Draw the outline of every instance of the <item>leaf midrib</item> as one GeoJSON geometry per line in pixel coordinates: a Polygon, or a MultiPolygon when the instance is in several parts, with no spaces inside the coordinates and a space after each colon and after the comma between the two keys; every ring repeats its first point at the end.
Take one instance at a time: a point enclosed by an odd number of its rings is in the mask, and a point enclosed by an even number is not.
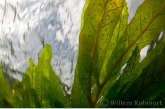
{"type": "Polygon", "coordinates": [[[92,76],[93,64],[94,54],[96,49],[98,36],[100,28],[101,28],[101,24],[103,20],[104,14],[105,16],[105,11],[107,4],[107,3],[110,1],[106,0],[106,2],[105,2],[103,10],[101,15],[100,18],[97,30],[96,29],[94,39],[94,43],[90,56],[90,67],[88,73],[89,73],[88,84],[88,96],[90,107],[94,107],[94,106],[91,95],[91,88],[92,76]]]}

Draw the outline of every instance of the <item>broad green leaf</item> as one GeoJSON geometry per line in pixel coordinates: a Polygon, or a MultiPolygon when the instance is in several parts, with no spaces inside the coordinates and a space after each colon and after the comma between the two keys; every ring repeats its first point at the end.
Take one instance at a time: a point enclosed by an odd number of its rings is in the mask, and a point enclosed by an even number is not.
{"type": "Polygon", "coordinates": [[[14,94],[15,94],[14,98],[14,102],[17,103],[17,107],[15,108],[25,107],[23,106],[22,95],[22,91],[21,93],[22,89],[22,86],[21,82],[20,82],[17,80],[15,80],[14,83],[14,94]]]}
{"type": "Polygon", "coordinates": [[[84,26],[84,22],[85,22],[83,18],[84,18],[84,13],[85,13],[90,1],[92,0],[86,0],[82,11],[81,19],[81,23],[80,32],[84,26]]]}
{"type": "Polygon", "coordinates": [[[52,54],[51,51],[50,45],[47,44],[41,53],[39,61],[36,67],[31,59],[29,59],[29,65],[26,71],[23,75],[22,83],[20,84],[16,79],[14,87],[15,95],[15,102],[17,102],[19,101],[18,105],[19,105],[18,107],[41,107],[69,107],[69,103],[65,98],[63,94],[62,90],[60,86],[60,83],[58,78],[54,72],[50,63],[52,54]]]}
{"type": "Polygon", "coordinates": [[[3,99],[1,100],[0,101],[0,107],[3,108],[7,108],[5,107],[9,108],[13,108],[13,107],[7,100],[3,99]]]}
{"type": "MultiPolygon", "coordinates": [[[[147,54],[147,55],[143,60],[142,62],[138,63],[137,63],[136,67],[133,68],[134,72],[133,70],[133,74],[129,75],[129,79],[125,77],[125,78],[120,78],[119,80],[121,79],[121,81],[124,81],[125,80],[129,82],[129,85],[128,83],[124,90],[120,91],[122,92],[122,94],[127,90],[128,90],[133,83],[137,78],[138,77],[140,76],[143,71],[143,69],[149,65],[151,63],[152,63],[153,60],[155,60],[155,57],[160,54],[163,49],[165,45],[165,36],[164,38],[165,34],[162,39],[158,42],[157,46],[147,54]]],[[[128,74],[128,73],[124,71],[123,74],[126,74],[124,73],[128,74]]],[[[120,76],[122,77],[124,75],[120,76]]],[[[131,70],[130,68],[129,70],[131,70]]]]}
{"type": "MultiPolygon", "coordinates": [[[[121,99],[119,100],[124,100],[129,101],[129,99],[126,99],[126,98],[131,96],[132,88],[132,87],[130,88],[131,85],[135,83],[134,82],[140,75],[145,67],[149,65],[148,64],[152,63],[152,61],[155,57],[156,56],[161,52],[165,45],[165,34],[162,39],[158,42],[156,47],[148,53],[148,54],[144,59],[143,61],[139,63],[139,55],[138,51],[136,52],[135,53],[136,48],[134,51],[127,64],[126,68],[125,68],[123,73],[117,81],[113,86],[108,92],[108,93],[105,98],[110,101],[118,100],[121,99]],[[127,97],[125,98],[120,98],[120,96],[122,96],[127,97]],[[127,92],[128,93],[123,93],[125,92],[127,91],[127,92]],[[119,95],[118,96],[118,97],[115,96],[119,95]],[[129,93],[128,91],[129,91],[130,91],[129,93]]],[[[112,107],[110,103],[107,107],[112,107]]],[[[138,85],[141,82],[137,82],[138,85]]],[[[158,56],[161,57],[165,57],[163,56],[158,56]]],[[[100,106],[100,102],[98,105],[100,106]]]]}
{"type": "Polygon", "coordinates": [[[50,87],[49,79],[50,81],[49,75],[50,73],[49,72],[51,71],[50,66],[51,55],[52,55],[50,50],[50,46],[48,45],[46,45],[43,49],[40,55],[39,61],[37,67],[36,65],[35,76],[36,74],[35,79],[35,81],[37,85],[35,85],[35,89],[37,93],[38,97],[40,101],[41,106],[44,107],[48,107],[46,108],[50,107],[49,95],[48,91],[49,93],[49,85],[50,87]]]}
{"type": "MultiPolygon", "coordinates": [[[[134,71],[136,70],[135,67],[139,67],[140,51],[138,48],[139,47],[136,47],[132,54],[132,55],[128,61],[127,64],[126,69],[125,67],[124,72],[121,76],[113,86],[108,92],[108,93],[105,98],[110,101],[115,100],[116,98],[116,96],[120,90],[124,90],[129,83],[132,83],[132,80],[134,83],[135,78],[134,80],[134,76],[136,77],[138,71],[134,71]]],[[[108,107],[112,106],[110,105],[110,103],[108,107]]]]}
{"type": "Polygon", "coordinates": [[[26,73],[23,75],[22,86],[22,91],[21,89],[22,93],[22,97],[23,107],[31,107],[32,108],[37,107],[36,100],[37,97],[35,95],[35,90],[33,89],[31,83],[30,85],[31,81],[30,83],[30,78],[26,73]]]}
{"type": "MultiPolygon", "coordinates": [[[[113,35],[108,47],[105,58],[104,63],[104,65],[101,72],[100,77],[100,82],[102,82],[106,74],[106,66],[108,62],[109,58],[111,55],[121,36],[122,36],[128,24],[128,10],[127,5],[125,2],[124,7],[120,16],[119,22],[118,23],[114,31],[113,30],[113,35]]],[[[106,87],[111,87],[111,85],[112,85],[116,82],[112,81],[109,81],[109,84],[112,84],[106,87]]],[[[97,107],[100,107],[100,101],[97,105],[97,107]]],[[[107,91],[108,91],[106,88],[104,89],[107,91]]],[[[111,91],[115,92],[115,90],[113,90],[111,91]]],[[[114,92],[113,95],[112,96],[116,94],[114,92]]],[[[117,74],[116,79],[118,76],[117,74]]],[[[103,94],[106,95],[105,93],[103,94]]],[[[101,93],[101,95],[100,98],[102,95],[101,93]]],[[[104,92],[106,91],[102,91],[104,92]]]]}
{"type": "MultiPolygon", "coordinates": [[[[83,91],[88,97],[88,101],[92,103],[91,93],[91,88],[94,84],[98,85],[99,83],[99,76],[103,66],[103,64],[105,57],[107,48],[112,37],[112,34],[118,22],[124,6],[125,1],[123,0],[110,0],[112,1],[106,0],[91,0],[86,4],[87,6],[85,10],[83,18],[82,18],[84,22],[82,24],[83,26],[80,33],[79,40],[79,48],[77,65],[80,84],[83,91]]],[[[90,103],[91,106],[93,104],[91,103],[90,103]]],[[[93,101],[96,102],[95,100],[93,101]]]]}
{"type": "MultiPolygon", "coordinates": [[[[108,62],[109,58],[110,57],[112,53],[120,38],[124,32],[127,26],[128,22],[128,9],[126,4],[125,2],[124,7],[120,16],[120,18],[116,27],[114,31],[113,30],[113,35],[109,44],[108,48],[106,52],[105,60],[104,61],[104,65],[101,72],[100,78],[100,82],[102,82],[106,74],[106,66],[108,62]]],[[[107,87],[110,87],[114,84],[114,81],[109,81],[109,84],[112,84],[107,87]]],[[[100,104],[100,102],[98,102],[97,107],[98,107],[102,106],[100,104]]],[[[102,93],[101,96],[99,97],[102,97],[102,93]]],[[[106,91],[108,90],[106,89],[105,89],[106,91]]],[[[112,91],[115,92],[115,90],[112,91]]],[[[104,95],[106,95],[105,92],[104,95]]],[[[115,95],[115,93],[112,94],[115,95]]]]}
{"type": "Polygon", "coordinates": [[[121,66],[127,62],[132,53],[132,51],[138,44],[139,48],[140,49],[141,49],[152,41],[165,27],[165,25],[162,25],[162,21],[163,23],[165,20],[164,18],[165,16],[163,13],[165,13],[165,4],[164,0],[157,1],[147,0],[138,8],[138,9],[133,19],[127,27],[126,31],[124,33],[120,39],[118,43],[111,56],[107,65],[107,70],[108,74],[106,78],[108,78],[112,72],[116,72],[117,74],[121,67],[121,66]],[[148,10],[151,9],[155,11],[148,10]],[[148,14],[145,14],[146,13],[148,14]]]}
{"type": "MultiPolygon", "coordinates": [[[[126,81],[129,81],[129,85],[128,83],[126,88],[125,86],[125,90],[122,91],[125,92],[133,83],[136,79],[136,78],[140,76],[144,68],[148,66],[154,59],[159,53],[160,55],[160,53],[164,47],[165,45],[165,33],[163,37],[163,38],[159,41],[156,47],[147,54],[147,55],[143,60],[143,61],[137,64],[136,67],[135,67],[129,70],[132,70],[132,74],[130,75],[129,76],[129,80],[128,77],[126,81]]],[[[122,74],[125,74],[125,72],[127,76],[127,73],[124,71],[124,73],[122,74]]],[[[121,75],[123,76],[125,75],[123,75],[121,75]]],[[[120,79],[122,79],[121,77],[120,79]]]]}
{"type": "MultiPolygon", "coordinates": [[[[140,101],[144,100],[148,102],[162,101],[162,100],[164,98],[165,86],[164,88],[165,79],[164,81],[165,75],[165,56],[164,58],[165,53],[165,49],[163,49],[161,53],[162,54],[160,54],[154,58],[154,60],[145,68],[140,76],[136,79],[132,85],[125,93],[120,93],[117,98],[118,99],[123,99],[131,101],[137,100],[140,101]]],[[[165,105],[163,102],[162,103],[162,105],[153,106],[156,107],[160,107],[159,108],[165,105]]],[[[147,106],[135,106],[137,107],[154,107],[149,105],[147,106]]]]}
{"type": "Polygon", "coordinates": [[[35,84],[35,79],[36,73],[35,72],[36,66],[35,66],[33,61],[30,57],[29,61],[29,65],[27,69],[26,70],[25,75],[25,79],[27,75],[29,77],[29,81],[32,89],[33,88],[34,90],[36,83],[35,84]]]}
{"type": "Polygon", "coordinates": [[[35,66],[32,60],[33,59],[29,59],[29,65],[22,77],[23,78],[21,83],[17,80],[15,80],[14,87],[15,101],[18,105],[18,107],[32,107],[30,108],[39,107],[37,108],[41,107],[39,102],[35,89],[34,91],[35,86],[34,88],[36,82],[35,81],[34,79],[35,75],[35,66]]]}
{"type": "MultiPolygon", "coordinates": [[[[110,57],[108,61],[108,65],[104,64],[106,66],[106,70],[102,67],[104,60],[104,58],[100,58],[99,55],[102,54],[101,56],[106,56],[104,51],[98,50],[96,49],[97,52],[89,52],[93,50],[91,46],[96,44],[95,43],[95,42],[99,42],[98,40],[94,41],[90,36],[93,36],[90,34],[94,34],[89,30],[95,30],[95,26],[92,21],[93,20],[97,19],[97,16],[94,18],[90,21],[87,19],[90,15],[86,14],[89,16],[86,17],[84,13],[84,20],[86,18],[86,23],[84,21],[84,26],[81,31],[80,36],[80,41],[78,58],[78,62],[79,72],[80,82],[82,86],[82,90],[89,96],[88,101],[90,101],[90,91],[94,83],[95,85],[94,89],[98,90],[98,94],[96,94],[96,100],[99,93],[100,97],[106,95],[110,86],[111,86],[115,83],[117,78],[118,78],[121,67],[126,63],[132,54],[133,49],[134,50],[135,46],[139,46],[139,49],[141,49],[152,41],[165,27],[165,26],[161,24],[161,23],[165,21],[164,16],[164,11],[165,13],[164,6],[164,1],[158,1],[146,0],[138,9],[138,10],[135,16],[126,29],[127,30],[123,29],[124,33],[123,35],[118,36],[118,40],[111,40],[115,36],[115,34],[112,38],[110,37],[110,44],[108,45],[112,45],[116,44],[109,50],[107,50],[106,55],[107,53],[110,57]],[[98,85],[99,83],[97,79],[100,75],[100,74],[101,69],[102,71],[100,80],[102,85],[98,85]],[[87,27],[85,26],[89,24],[91,24],[92,25],[87,27]],[[103,91],[100,95],[99,91],[101,90],[103,91]],[[151,11],[148,9],[151,9],[155,11],[151,11]],[[86,27],[87,28],[89,29],[85,31],[86,27]],[[92,74],[94,75],[90,75],[90,73],[92,74]],[[85,32],[88,31],[90,32],[85,32]],[[87,35],[85,34],[88,33],[87,35]]],[[[87,9],[85,10],[91,12],[90,4],[89,4],[87,9]]],[[[99,47],[98,45],[96,46],[92,46],[98,48],[99,47]]],[[[108,38],[105,35],[104,39],[108,38]]],[[[106,42],[105,41],[103,45],[105,44],[106,42]]],[[[96,25],[98,24],[100,23],[96,23],[96,25]]],[[[114,33],[116,33],[115,30],[114,33]]]]}
{"type": "Polygon", "coordinates": [[[128,10],[127,5],[125,2],[124,7],[120,16],[118,23],[115,28],[113,32],[113,35],[110,41],[108,48],[106,52],[105,60],[104,61],[104,65],[101,72],[100,77],[100,82],[102,82],[106,74],[106,66],[110,57],[118,42],[120,38],[123,34],[128,24],[128,10]]]}
{"type": "Polygon", "coordinates": [[[36,103],[35,99],[36,101],[35,90],[34,92],[35,85],[34,87],[35,83],[34,79],[35,75],[35,66],[32,60],[33,59],[29,59],[29,65],[27,69],[26,70],[25,74],[23,74],[22,79],[22,83],[20,84],[19,82],[15,81],[15,85],[14,89],[16,97],[15,99],[19,100],[20,105],[18,106],[22,107],[31,108],[37,107],[36,103]]]}
{"type": "Polygon", "coordinates": [[[62,90],[60,86],[60,83],[58,78],[55,74],[52,68],[50,63],[52,54],[51,50],[50,45],[46,44],[42,52],[41,53],[39,61],[37,67],[36,65],[35,74],[35,89],[37,93],[41,106],[42,107],[64,107],[60,104],[63,104],[66,108],[68,104],[64,97],[62,90]]]}
{"type": "Polygon", "coordinates": [[[49,74],[50,81],[49,85],[50,84],[49,88],[50,92],[49,90],[49,96],[51,103],[50,102],[51,107],[58,108],[65,107],[69,107],[69,100],[68,102],[67,98],[64,97],[64,92],[63,94],[62,89],[60,85],[60,80],[59,79],[55,74],[52,68],[52,66],[50,72],[49,70],[50,76],[49,74]]]}
{"type": "Polygon", "coordinates": [[[116,46],[109,59],[108,63],[106,67],[106,71],[107,73],[102,83],[101,83],[104,87],[100,96],[105,96],[107,93],[110,87],[108,87],[115,83],[117,79],[120,74],[120,70],[125,63],[126,65],[126,63],[132,54],[132,52],[135,48],[135,46],[138,46],[140,50],[141,49],[148,44],[159,35],[161,31],[165,28],[165,25],[162,25],[162,22],[165,22],[165,18],[164,20],[165,14],[165,1],[163,0],[156,1],[150,0],[145,0],[143,4],[139,7],[135,15],[135,16],[127,27],[125,31],[118,42],[116,46]],[[112,81],[113,82],[108,82],[108,81],[112,81]],[[155,11],[150,11],[153,10],[155,11]]]}
{"type": "Polygon", "coordinates": [[[74,80],[73,87],[72,85],[73,89],[72,87],[71,103],[73,105],[70,105],[74,108],[85,108],[89,106],[87,98],[87,95],[83,92],[79,79],[78,66],[75,71],[74,80]]]}
{"type": "Polygon", "coordinates": [[[2,100],[2,102],[8,102],[6,103],[11,105],[8,107],[12,106],[13,106],[13,107],[17,105],[18,104],[15,104],[13,99],[14,95],[13,90],[12,89],[3,76],[2,73],[2,72],[0,68],[0,100],[2,100]]]}

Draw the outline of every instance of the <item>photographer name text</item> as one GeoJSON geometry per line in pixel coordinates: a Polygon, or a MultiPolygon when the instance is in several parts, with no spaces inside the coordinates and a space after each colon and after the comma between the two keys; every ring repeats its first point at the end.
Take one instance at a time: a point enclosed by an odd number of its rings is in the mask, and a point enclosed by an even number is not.
{"type": "Polygon", "coordinates": [[[162,105],[162,101],[154,101],[150,102],[146,101],[142,100],[144,101],[136,101],[138,100],[134,101],[126,101],[120,100],[116,100],[114,101],[110,101],[111,105],[119,105],[128,106],[135,105],[139,106],[137,105],[141,106],[139,105],[143,106],[141,105],[146,106],[144,105],[149,106],[155,106],[158,105],[156,106],[160,105],[158,106],[162,105]]]}

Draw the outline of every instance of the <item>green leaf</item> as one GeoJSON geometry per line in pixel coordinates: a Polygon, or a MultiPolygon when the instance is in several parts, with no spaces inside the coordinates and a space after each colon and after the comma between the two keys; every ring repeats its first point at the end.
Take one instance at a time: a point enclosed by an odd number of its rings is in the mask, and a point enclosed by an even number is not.
{"type": "MultiPolygon", "coordinates": [[[[163,100],[165,96],[164,95],[165,89],[164,85],[165,81],[164,82],[165,74],[165,57],[164,59],[165,51],[165,47],[160,54],[154,58],[154,60],[145,68],[140,76],[136,79],[135,80],[131,87],[124,93],[119,93],[117,99],[123,99],[131,101],[137,100],[140,101],[144,100],[148,102],[156,102],[161,101],[163,100]]],[[[155,105],[154,107],[159,107],[159,108],[164,106],[165,105],[162,101],[162,105],[155,105]]],[[[137,106],[140,107],[152,107],[152,106],[147,105],[145,106],[137,106]]]]}
{"type": "MultiPolygon", "coordinates": [[[[134,68],[139,67],[140,51],[138,47],[136,47],[132,54],[132,55],[128,61],[127,64],[126,68],[124,70],[123,74],[121,74],[121,76],[113,86],[108,92],[108,93],[105,98],[109,101],[115,100],[116,99],[116,95],[117,95],[119,91],[127,89],[126,86],[128,86],[128,84],[133,83],[137,74],[138,70],[137,72],[137,69],[134,68]]],[[[110,105],[110,103],[108,107],[112,106],[110,105]]]]}
{"type": "Polygon", "coordinates": [[[0,100],[2,100],[2,104],[6,103],[5,102],[9,105],[5,105],[8,107],[14,106],[13,107],[17,105],[15,104],[13,99],[14,95],[13,91],[9,84],[8,83],[4,78],[2,74],[1,68],[0,70],[0,100]]]}
{"type": "Polygon", "coordinates": [[[21,90],[22,92],[22,87],[21,82],[20,82],[17,80],[15,80],[14,83],[14,92],[15,96],[14,97],[14,101],[17,105],[16,109],[17,108],[24,107],[23,104],[22,98],[22,94],[21,90]]]}
{"type": "MultiPolygon", "coordinates": [[[[147,67],[151,62],[152,64],[152,61],[156,59],[154,58],[158,56],[156,55],[159,55],[163,49],[165,45],[165,36],[164,38],[165,34],[163,37],[158,43],[155,48],[151,50],[143,60],[139,63],[137,63],[136,67],[133,68],[134,71],[133,74],[129,75],[130,78],[126,78],[126,77],[124,78],[119,78],[123,80],[120,81],[124,81],[124,79],[128,79],[126,80],[129,81],[129,85],[128,83],[126,88],[125,86],[125,90],[120,91],[122,92],[122,94],[127,90],[130,88],[130,87],[134,82],[137,78],[138,77],[140,76],[146,66],[147,67]]],[[[127,75],[127,72],[122,73],[124,74],[126,73],[127,75]]],[[[120,76],[122,77],[124,75],[120,76]]]]}
{"type": "Polygon", "coordinates": [[[89,4],[91,0],[86,0],[83,8],[81,18],[82,16],[81,21],[81,25],[80,32],[84,26],[85,21],[84,21],[83,17],[84,19],[84,15],[89,4]]]}
{"type": "Polygon", "coordinates": [[[59,107],[69,107],[69,103],[65,98],[63,94],[62,90],[60,86],[60,82],[58,78],[54,72],[50,63],[52,54],[50,45],[46,44],[40,55],[40,58],[38,63],[37,66],[35,66],[32,59],[29,59],[29,65],[26,71],[23,75],[22,83],[21,84],[16,80],[14,85],[15,97],[15,102],[18,102],[19,100],[18,107],[31,107],[29,108],[36,107],[59,107]]]}
{"type": "Polygon", "coordinates": [[[30,77],[26,75],[26,72],[23,76],[22,85],[22,99],[23,105],[26,109],[28,106],[28,108],[32,107],[32,108],[36,107],[35,103],[34,92],[32,91],[34,91],[31,86],[30,81],[30,77]]]}
{"type": "Polygon", "coordinates": [[[58,78],[55,74],[52,68],[50,63],[52,54],[51,50],[50,45],[46,44],[42,52],[41,53],[40,58],[38,64],[35,69],[35,89],[37,93],[41,106],[42,107],[64,107],[60,105],[62,104],[66,107],[68,107],[69,103],[68,102],[64,97],[62,90],[60,86],[60,83],[58,78]]]}
{"type": "Polygon", "coordinates": [[[73,89],[72,87],[71,103],[73,108],[85,108],[89,106],[87,98],[87,95],[83,92],[79,79],[78,66],[75,71],[74,80],[73,87],[72,85],[73,89]]]}
{"type": "MultiPolygon", "coordinates": [[[[162,25],[162,22],[165,22],[165,1],[161,0],[160,1],[146,0],[138,9],[132,21],[127,25],[126,19],[128,18],[127,8],[123,1],[116,0],[112,1],[104,0],[106,1],[88,1],[87,7],[85,7],[82,20],[83,21],[79,38],[79,46],[78,59],[76,69],[77,76],[75,80],[80,82],[75,83],[82,86],[78,87],[79,91],[83,90],[86,95],[88,99],[89,105],[90,107],[94,107],[99,98],[106,96],[109,90],[117,81],[117,79],[120,75],[120,71],[123,65],[127,63],[137,45],[139,49],[141,49],[152,42],[160,33],[164,28],[165,30],[165,25],[162,25]]],[[[121,85],[121,83],[118,84],[120,88],[127,87],[127,90],[133,82],[141,73],[137,73],[134,78],[132,76],[121,85]]],[[[143,62],[139,64],[136,57],[137,71],[133,70],[131,71],[136,73],[139,69],[140,71],[139,66],[143,65],[143,69],[144,67],[143,62]]],[[[124,74],[128,75],[128,71],[124,74]]],[[[154,56],[149,58],[153,59],[155,55],[154,56]]],[[[132,69],[131,67],[126,69],[132,69]]]]}
{"type": "Polygon", "coordinates": [[[14,85],[15,101],[19,107],[32,107],[30,108],[39,107],[37,108],[41,107],[37,96],[36,93],[35,89],[34,91],[35,85],[37,85],[34,78],[35,78],[35,67],[36,67],[33,62],[32,59],[29,59],[29,65],[22,77],[23,78],[21,83],[17,80],[16,79],[14,85]]]}
{"type": "Polygon", "coordinates": [[[29,59],[29,66],[26,70],[25,74],[23,74],[22,79],[23,77],[22,81],[22,85],[21,83],[22,87],[21,88],[17,85],[19,85],[18,82],[15,88],[17,91],[16,91],[19,95],[21,92],[21,96],[22,106],[27,108],[27,107],[31,108],[29,107],[35,108],[33,107],[37,107],[36,103],[35,99],[36,100],[34,88],[35,88],[35,81],[34,83],[35,79],[34,81],[35,73],[35,66],[32,60],[33,59],[29,59]]]}
{"type": "Polygon", "coordinates": [[[36,72],[35,74],[36,66],[34,64],[33,60],[30,58],[29,61],[29,65],[27,69],[26,70],[25,75],[24,73],[26,79],[26,76],[28,76],[31,87],[32,88],[34,89],[36,84],[35,85],[35,80],[36,72]]]}
{"type": "Polygon", "coordinates": [[[5,107],[9,108],[13,108],[13,107],[7,100],[3,99],[1,100],[0,101],[0,107],[3,108],[7,108],[5,107]]]}
{"type": "MultiPolygon", "coordinates": [[[[163,35],[163,37],[158,43],[156,47],[148,53],[148,54],[144,59],[143,61],[139,63],[139,51],[138,51],[135,49],[133,53],[132,54],[132,55],[127,63],[127,65],[119,79],[117,81],[113,86],[108,92],[107,96],[105,98],[109,100],[110,101],[117,99],[121,99],[122,98],[116,98],[117,94],[118,96],[118,97],[122,96],[127,97],[131,96],[130,92],[132,92],[132,87],[130,88],[131,85],[135,83],[134,82],[141,74],[144,68],[150,64],[155,57],[156,56],[160,53],[165,45],[165,38],[163,35]],[[126,91],[131,91],[126,93],[125,93],[126,91]]],[[[138,85],[141,82],[137,82],[138,85]]],[[[107,107],[111,107],[110,105],[107,107]]]]}
{"type": "Polygon", "coordinates": [[[104,65],[101,72],[100,77],[100,82],[102,82],[106,74],[106,66],[111,55],[113,51],[117,45],[120,38],[123,34],[128,24],[128,10],[127,5],[125,2],[124,7],[120,16],[118,23],[115,28],[112,35],[113,35],[110,41],[108,48],[106,52],[105,60],[104,61],[104,65]]]}
{"type": "MultiPolygon", "coordinates": [[[[113,33],[113,35],[110,43],[109,44],[106,54],[104,62],[104,65],[101,72],[100,77],[100,82],[104,82],[103,81],[107,73],[106,68],[109,59],[112,54],[112,53],[117,45],[119,40],[125,31],[126,28],[128,24],[128,10],[127,5],[125,2],[124,7],[120,16],[119,22],[118,23],[113,33]]],[[[112,80],[111,79],[108,83],[107,88],[106,87],[103,89],[101,95],[100,93],[100,97],[104,95],[105,96],[108,91],[108,89],[112,87],[115,83],[117,81],[113,81],[116,79],[112,80]]],[[[117,78],[120,76],[118,75],[116,75],[116,77],[113,78],[117,78]]],[[[97,107],[100,107],[100,104],[98,104],[97,107]]]]}
{"type": "Polygon", "coordinates": [[[139,7],[133,19],[127,27],[124,33],[121,37],[117,44],[108,61],[108,63],[106,67],[106,74],[102,83],[102,87],[103,85],[104,87],[100,96],[105,96],[107,93],[111,85],[112,86],[113,86],[120,74],[120,71],[123,65],[126,64],[132,54],[132,53],[136,46],[138,46],[140,50],[141,49],[148,44],[159,35],[161,31],[165,28],[165,25],[162,25],[162,22],[165,22],[165,18],[164,20],[165,14],[165,1],[163,0],[157,1],[149,0],[145,0],[143,4],[139,7]],[[150,11],[153,10],[155,11],[150,11]]]}
{"type": "MultiPolygon", "coordinates": [[[[79,77],[80,84],[83,91],[88,97],[89,104],[92,106],[92,102],[96,102],[95,100],[92,101],[91,94],[90,95],[91,89],[91,88],[94,84],[98,85],[100,72],[102,69],[103,64],[105,57],[107,48],[112,37],[112,34],[119,20],[124,5],[124,0],[110,0],[112,1],[106,0],[105,1],[99,0],[90,0],[86,5],[88,6],[84,8],[87,8],[83,10],[85,10],[83,18],[82,18],[84,22],[82,22],[83,28],[82,26],[81,32],[79,38],[79,48],[77,65],[78,69],[77,70],[79,77]]],[[[95,98],[96,97],[92,98],[95,99],[95,98]]]]}
{"type": "Polygon", "coordinates": [[[52,66],[50,72],[49,70],[50,76],[49,74],[50,81],[49,85],[50,84],[49,88],[50,92],[49,90],[49,96],[51,103],[50,102],[51,107],[58,108],[65,107],[69,107],[69,102],[67,98],[65,97],[64,96],[64,92],[63,94],[62,89],[60,85],[60,80],[59,79],[55,74],[52,68],[52,66]]]}
{"type": "Polygon", "coordinates": [[[117,73],[118,73],[120,69],[128,60],[131,55],[134,48],[138,45],[139,47],[139,49],[141,49],[148,44],[159,35],[161,31],[165,28],[165,25],[161,25],[163,24],[161,23],[165,21],[164,17],[165,15],[162,13],[165,13],[165,4],[164,0],[158,1],[146,0],[138,9],[133,19],[127,27],[126,31],[124,33],[120,39],[116,47],[111,56],[107,65],[107,71],[108,73],[106,78],[110,78],[109,77],[113,71],[115,75],[117,73]],[[155,11],[151,11],[148,9],[151,9],[155,11]],[[146,13],[148,14],[145,14],[146,13]]]}
{"type": "Polygon", "coordinates": [[[50,107],[49,95],[48,91],[49,93],[49,88],[50,84],[49,81],[50,77],[49,79],[50,65],[51,55],[52,55],[50,50],[50,46],[48,45],[46,45],[43,49],[40,55],[39,61],[37,67],[36,65],[35,73],[36,77],[35,75],[35,82],[37,82],[35,86],[35,89],[37,93],[38,97],[40,101],[41,106],[44,107],[48,107],[46,108],[50,107]]]}

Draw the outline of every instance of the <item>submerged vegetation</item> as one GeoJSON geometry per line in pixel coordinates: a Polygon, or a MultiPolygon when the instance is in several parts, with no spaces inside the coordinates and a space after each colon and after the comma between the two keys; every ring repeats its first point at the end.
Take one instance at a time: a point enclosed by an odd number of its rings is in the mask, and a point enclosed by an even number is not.
{"type": "Polygon", "coordinates": [[[22,77],[22,83],[15,79],[13,89],[5,79],[2,74],[2,70],[0,73],[0,107],[77,107],[165,107],[165,88],[164,84],[165,80],[165,36],[164,32],[165,28],[164,22],[165,22],[165,0],[145,0],[142,5],[140,5],[133,19],[128,24],[128,12],[125,0],[86,0],[86,2],[83,9],[81,25],[81,31],[79,37],[79,49],[77,57],[77,61],[71,95],[67,95],[63,89],[62,91],[62,85],[59,79],[54,72],[50,63],[52,55],[50,45],[46,44],[41,53],[39,61],[37,65],[34,65],[33,60],[29,58],[29,65],[22,77]],[[140,50],[149,44],[150,47],[145,58],[140,60],[140,50]],[[123,69],[124,64],[126,67],[123,69]]]}

